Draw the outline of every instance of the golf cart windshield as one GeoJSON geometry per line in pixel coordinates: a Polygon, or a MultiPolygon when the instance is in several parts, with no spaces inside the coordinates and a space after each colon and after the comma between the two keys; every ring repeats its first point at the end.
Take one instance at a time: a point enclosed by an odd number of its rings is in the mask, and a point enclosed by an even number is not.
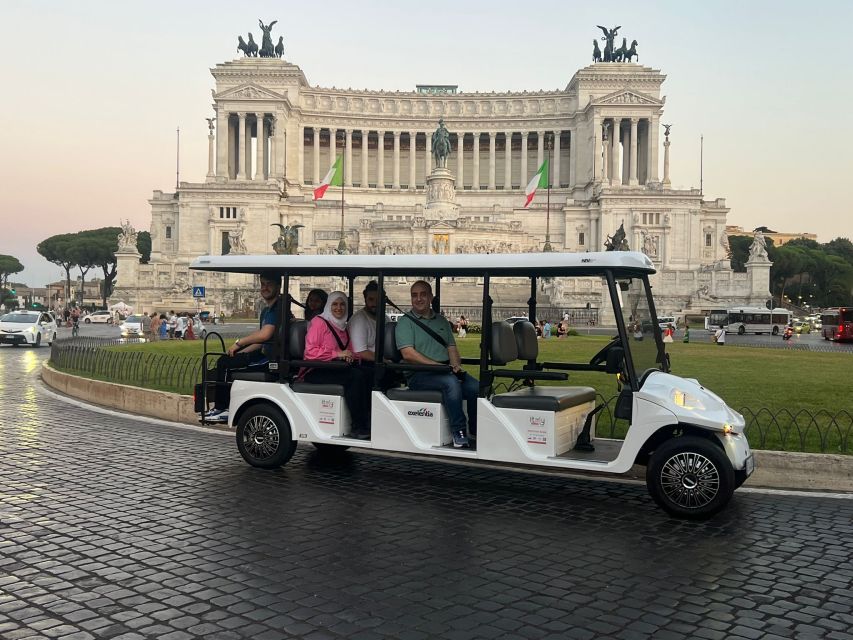
{"type": "Polygon", "coordinates": [[[661,370],[665,357],[665,352],[658,323],[653,311],[650,288],[647,278],[638,277],[629,279],[617,279],[617,287],[621,304],[621,311],[628,338],[634,370],[638,380],[642,382],[646,373],[650,370],[661,370]]]}

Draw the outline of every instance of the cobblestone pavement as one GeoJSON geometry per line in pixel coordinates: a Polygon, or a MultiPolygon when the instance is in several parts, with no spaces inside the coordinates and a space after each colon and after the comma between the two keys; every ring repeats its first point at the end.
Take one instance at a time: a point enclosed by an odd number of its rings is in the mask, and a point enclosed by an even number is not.
{"type": "Polygon", "coordinates": [[[48,351],[0,347],[0,638],[114,638],[393,639],[554,638],[853,638],[853,500],[738,492],[728,510],[708,523],[670,520],[637,485],[453,465],[365,453],[347,453],[335,461],[302,446],[288,466],[277,472],[254,470],[241,461],[231,437],[218,433],[154,424],[72,406],[43,391],[37,375],[48,351]]]}

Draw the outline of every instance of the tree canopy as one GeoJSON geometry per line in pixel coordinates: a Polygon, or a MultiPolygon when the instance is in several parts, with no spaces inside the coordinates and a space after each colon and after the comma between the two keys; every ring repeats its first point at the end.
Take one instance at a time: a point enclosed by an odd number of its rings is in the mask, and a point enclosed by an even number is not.
{"type": "Polygon", "coordinates": [[[24,266],[15,256],[0,254],[0,287],[7,287],[10,275],[23,271],[24,266]]]}

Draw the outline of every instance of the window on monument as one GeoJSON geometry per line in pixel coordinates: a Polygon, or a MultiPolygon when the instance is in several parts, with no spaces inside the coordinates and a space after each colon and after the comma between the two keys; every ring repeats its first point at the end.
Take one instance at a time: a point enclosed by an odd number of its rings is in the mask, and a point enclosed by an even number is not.
{"type": "Polygon", "coordinates": [[[705,246],[707,247],[711,247],[712,245],[712,234],[710,233],[706,233],[705,236],[705,246]]]}
{"type": "Polygon", "coordinates": [[[165,238],[167,239],[171,239],[172,237],[172,227],[170,226],[166,226],[165,231],[165,238]]]}
{"type": "Polygon", "coordinates": [[[219,215],[220,219],[223,219],[225,216],[225,208],[223,207],[219,207],[219,215]]]}
{"type": "Polygon", "coordinates": [[[579,232],[578,235],[578,245],[580,246],[584,246],[585,244],[585,233],[583,232],[579,232]]]}
{"type": "Polygon", "coordinates": [[[228,232],[224,230],[221,234],[221,255],[225,255],[229,254],[230,250],[230,245],[228,237],[228,232]]]}
{"type": "Polygon", "coordinates": [[[648,214],[644,212],[643,215],[643,224],[647,224],[648,223],[648,219],[647,218],[648,214]]]}
{"type": "Polygon", "coordinates": [[[655,220],[655,224],[658,225],[660,224],[660,213],[656,213],[654,214],[655,220]]]}

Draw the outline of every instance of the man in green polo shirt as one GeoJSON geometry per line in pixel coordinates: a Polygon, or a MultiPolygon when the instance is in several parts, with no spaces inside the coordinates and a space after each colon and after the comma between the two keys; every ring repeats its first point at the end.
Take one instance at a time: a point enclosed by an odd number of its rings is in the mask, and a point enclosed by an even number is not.
{"type": "Polygon", "coordinates": [[[461,369],[461,358],[455,343],[451,326],[445,318],[432,310],[433,295],[430,284],[425,281],[417,281],[411,286],[412,315],[444,340],[445,346],[416,323],[407,314],[400,317],[395,331],[396,343],[405,362],[411,364],[450,364],[453,373],[421,372],[407,373],[408,387],[413,390],[441,390],[444,406],[447,410],[455,448],[468,447],[467,425],[472,436],[476,433],[476,412],[479,382],[461,369]],[[463,400],[467,402],[468,417],[467,424],[462,405],[463,400]]]}

